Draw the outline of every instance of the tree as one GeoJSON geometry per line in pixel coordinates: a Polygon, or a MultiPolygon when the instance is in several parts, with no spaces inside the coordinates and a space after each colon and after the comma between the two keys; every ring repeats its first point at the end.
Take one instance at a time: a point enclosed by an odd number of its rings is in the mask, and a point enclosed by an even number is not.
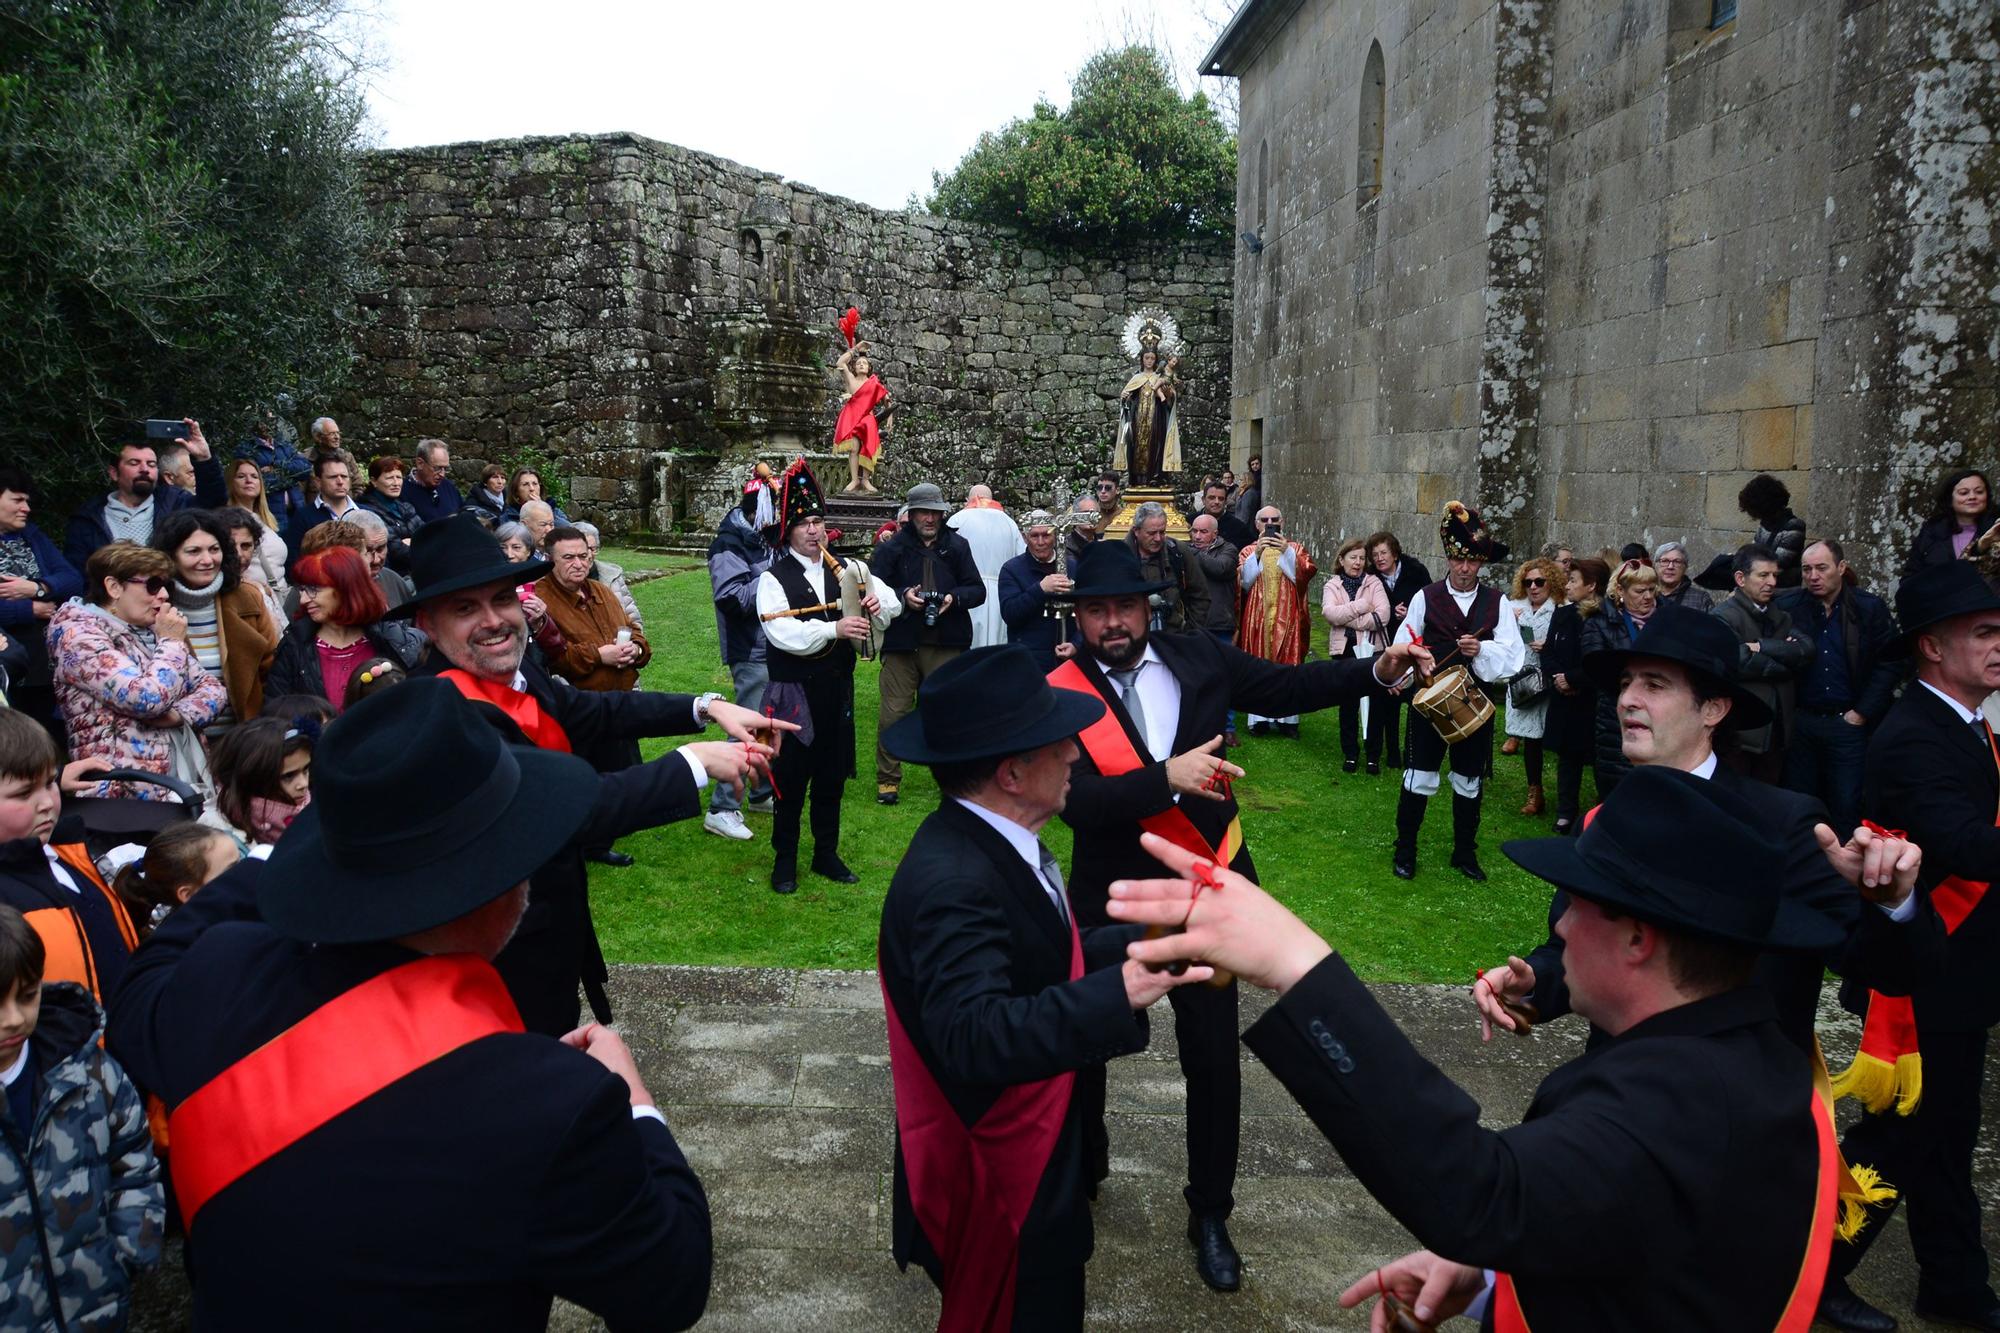
{"type": "Polygon", "coordinates": [[[350,366],[355,295],[370,286],[375,225],[361,203],[357,156],[365,105],[354,60],[333,38],[347,0],[102,0],[56,5],[29,0],[0,0],[0,315],[0,455],[30,460],[42,485],[59,493],[101,478],[103,456],[145,416],[198,416],[218,444],[236,439],[250,404],[286,395],[320,399],[350,366]]]}
{"type": "Polygon", "coordinates": [[[1228,235],[1234,224],[1237,146],[1203,93],[1183,98],[1163,58],[1147,46],[1130,46],[1093,56],[1073,83],[1070,105],[1061,112],[1047,102],[1038,103],[1030,117],[984,135],[949,175],[934,174],[929,209],[953,217],[1012,226],[1061,242],[1112,244],[1147,238],[1165,239],[1228,235]]]}

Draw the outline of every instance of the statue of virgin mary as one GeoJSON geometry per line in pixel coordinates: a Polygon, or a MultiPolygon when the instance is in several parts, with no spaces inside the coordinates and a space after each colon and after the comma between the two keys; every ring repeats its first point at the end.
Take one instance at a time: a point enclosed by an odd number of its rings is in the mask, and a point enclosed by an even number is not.
{"type": "Polygon", "coordinates": [[[1159,486],[1182,468],[1176,413],[1178,332],[1175,323],[1164,311],[1149,306],[1128,318],[1122,340],[1123,349],[1137,362],[1137,370],[1128,380],[1120,394],[1120,418],[1113,460],[1113,467],[1125,473],[1131,486],[1159,486]]]}

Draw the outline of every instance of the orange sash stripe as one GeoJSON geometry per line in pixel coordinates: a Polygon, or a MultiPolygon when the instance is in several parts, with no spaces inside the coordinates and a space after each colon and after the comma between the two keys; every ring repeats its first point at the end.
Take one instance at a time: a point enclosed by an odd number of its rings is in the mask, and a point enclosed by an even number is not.
{"type": "Polygon", "coordinates": [[[331,1000],[258,1049],[241,1058],[185,1099],[170,1115],[171,1171],[183,1219],[188,1228],[206,1202],[250,1171],[391,1084],[459,1048],[496,1033],[524,1031],[516,1006],[492,964],[467,953],[422,957],[382,973],[331,1000]]]}
{"type": "MultiPolygon", "coordinates": [[[[1198,857],[1209,859],[1219,866],[1227,867],[1244,842],[1239,817],[1233,817],[1225,833],[1220,847],[1212,847],[1176,802],[1162,811],[1139,820],[1142,827],[1198,857]]],[[[1138,751],[1107,703],[1106,713],[1079,735],[1079,743],[1102,775],[1113,778],[1143,767],[1138,751]]],[[[1102,698],[1080,666],[1073,660],[1061,663],[1046,677],[1052,686],[1102,698]]]]}
{"type": "Polygon", "coordinates": [[[491,703],[514,721],[526,737],[540,749],[571,754],[573,746],[561,724],[546,711],[533,695],[500,683],[483,680],[456,667],[439,673],[440,677],[452,683],[471,701],[491,703]]]}

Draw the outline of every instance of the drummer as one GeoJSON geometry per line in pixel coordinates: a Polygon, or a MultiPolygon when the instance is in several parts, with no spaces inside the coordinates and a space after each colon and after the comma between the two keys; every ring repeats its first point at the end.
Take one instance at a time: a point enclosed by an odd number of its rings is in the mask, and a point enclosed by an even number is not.
{"type": "Polygon", "coordinates": [[[1438,666],[1432,685],[1444,684],[1443,676],[1459,670],[1461,704],[1484,705],[1485,719],[1472,733],[1447,746],[1436,725],[1413,713],[1406,733],[1402,790],[1397,810],[1392,869],[1398,878],[1413,879],[1417,872],[1417,840],[1429,799],[1440,789],[1441,765],[1449,758],[1453,799],[1453,851],[1450,864],[1470,880],[1483,883],[1487,878],[1478,861],[1476,844],[1484,779],[1492,769],[1494,716],[1477,683],[1497,684],[1516,674],[1524,664],[1525,642],[1505,615],[1501,591],[1478,582],[1484,563],[1506,558],[1506,547],[1490,538],[1478,513],[1455,500],[1446,504],[1439,534],[1447,560],[1447,576],[1416,593],[1393,642],[1426,646],[1438,666]]]}

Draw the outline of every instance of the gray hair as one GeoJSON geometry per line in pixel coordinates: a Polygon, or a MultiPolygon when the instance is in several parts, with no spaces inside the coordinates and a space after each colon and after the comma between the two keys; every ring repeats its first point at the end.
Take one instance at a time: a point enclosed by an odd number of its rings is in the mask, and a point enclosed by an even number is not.
{"type": "Polygon", "coordinates": [[[1140,527],[1154,518],[1166,519],[1166,509],[1161,503],[1148,501],[1137,506],[1134,512],[1133,524],[1134,528],[1140,527]]]}
{"type": "Polygon", "coordinates": [[[1655,550],[1653,558],[1655,562],[1672,552],[1679,552],[1686,559],[1691,560],[1691,556],[1685,543],[1679,540],[1670,540],[1663,543],[1655,550]]]}
{"type": "Polygon", "coordinates": [[[573,521],[569,526],[585,535],[585,537],[593,542],[601,542],[601,534],[599,528],[593,523],[586,521],[573,521]]]}
{"type": "Polygon", "coordinates": [[[523,503],[518,510],[524,523],[529,510],[535,510],[539,513],[546,513],[553,521],[554,513],[554,507],[545,500],[532,500],[523,503]]]}
{"type": "Polygon", "coordinates": [[[388,531],[386,523],[380,515],[373,511],[358,506],[344,517],[349,522],[369,532],[387,535],[388,531]]]}
{"type": "Polygon", "coordinates": [[[529,528],[517,521],[506,521],[495,526],[493,536],[503,544],[510,540],[519,540],[531,553],[534,549],[535,543],[529,528]]]}
{"type": "Polygon", "coordinates": [[[330,426],[337,427],[338,423],[329,416],[321,416],[314,420],[309,430],[310,436],[316,440],[320,435],[323,427],[330,426]]]}
{"type": "Polygon", "coordinates": [[[160,473],[178,472],[189,462],[190,453],[185,445],[171,442],[164,442],[155,447],[156,461],[160,473]]]}
{"type": "Polygon", "coordinates": [[[416,456],[427,465],[432,465],[434,461],[433,455],[436,450],[448,450],[449,446],[446,441],[436,438],[428,438],[420,441],[416,447],[416,456]]]}

